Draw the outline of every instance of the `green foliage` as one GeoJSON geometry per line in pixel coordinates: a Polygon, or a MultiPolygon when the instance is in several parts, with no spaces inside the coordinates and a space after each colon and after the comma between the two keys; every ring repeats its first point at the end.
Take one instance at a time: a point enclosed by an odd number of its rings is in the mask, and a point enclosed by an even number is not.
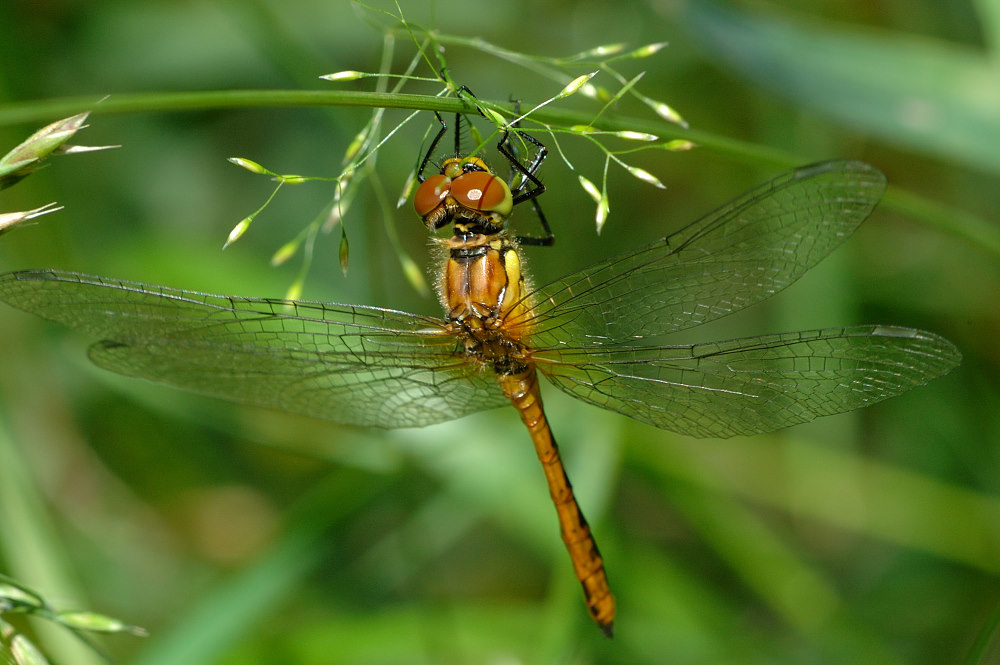
{"type": "MultiPolygon", "coordinates": [[[[27,637],[21,633],[9,621],[13,615],[22,615],[46,620],[63,627],[80,637],[84,644],[89,644],[84,636],[88,633],[119,633],[126,632],[145,636],[145,631],[140,628],[126,624],[116,619],[92,611],[74,610],[56,610],[38,593],[8,577],[0,575],[0,656],[16,665],[44,665],[49,662],[38,647],[27,637]]],[[[101,652],[91,645],[97,653],[101,652]]]]}
{"type": "MultiPolygon", "coordinates": [[[[587,622],[527,436],[510,408],[423,430],[364,431],[235,407],[104,374],[86,363],[83,340],[7,308],[0,318],[0,569],[66,607],[94,607],[150,628],[151,638],[102,643],[122,663],[550,662],[987,663],[996,657],[996,577],[1000,570],[1000,398],[995,329],[1000,291],[995,87],[996,27],[985,2],[961,8],[933,2],[842,3],[739,8],[729,3],[477,3],[474,10],[431,2],[394,3],[233,1],[205,3],[0,3],[0,146],[16,146],[39,127],[89,109],[87,137],[122,149],[57,161],[0,193],[2,210],[28,210],[55,199],[65,210],[0,237],[0,270],[52,267],[214,292],[360,303],[438,314],[437,302],[417,290],[428,264],[426,232],[405,201],[408,178],[437,125],[430,111],[469,113],[488,161],[495,160],[496,122],[516,119],[512,98],[521,100],[524,128],[550,147],[542,204],[557,236],[555,247],[527,250],[532,275],[541,283],[674,230],[788,165],[836,157],[863,159],[887,172],[892,187],[882,207],[843,248],[774,301],[704,332],[705,339],[852,323],[893,323],[930,329],[958,343],[966,361],[948,377],[883,405],[772,435],[724,442],[686,440],[547,392],[546,405],[581,502],[599,538],[621,609],[611,643],[587,622]],[[453,91],[465,83],[489,118],[453,91]],[[238,154],[255,174],[225,162],[238,154]],[[237,224],[239,241],[219,251],[237,224]]],[[[56,663],[88,662],[91,652],[42,624],[17,629],[56,663]]]]}
{"type": "MultiPolygon", "coordinates": [[[[37,131],[16,147],[0,158],[0,190],[12,186],[25,178],[39,168],[50,155],[84,152],[105,149],[112,146],[95,147],[66,145],[66,142],[82,128],[88,114],[81,113],[71,117],[56,121],[37,131]]],[[[60,209],[54,202],[40,207],[24,211],[0,213],[0,235],[27,221],[60,209]]]]}

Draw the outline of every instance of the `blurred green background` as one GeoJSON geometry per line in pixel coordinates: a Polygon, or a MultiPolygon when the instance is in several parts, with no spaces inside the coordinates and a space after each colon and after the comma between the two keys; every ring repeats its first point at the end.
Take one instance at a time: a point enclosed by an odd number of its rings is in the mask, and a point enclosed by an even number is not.
{"type": "MultiPolygon", "coordinates": [[[[421,430],[359,430],[231,405],[103,373],[85,360],[86,339],[6,307],[0,308],[0,568],[62,607],[90,608],[148,628],[151,637],[116,636],[102,643],[122,663],[873,663],[1000,662],[1000,650],[988,643],[1000,597],[1000,411],[997,346],[1000,260],[996,214],[1000,197],[1000,9],[995,2],[861,1],[434,3],[404,1],[408,20],[529,54],[564,56],[602,44],[671,42],[653,58],[615,64],[627,78],[646,70],[638,89],[677,108],[698,132],[748,142],[752,150],[645,151],[628,159],[668,185],[660,191],[613,167],[608,174],[612,214],[600,236],[593,229],[594,204],[576,183],[578,172],[600,183],[603,156],[583,140],[561,137],[577,173],[553,154],[542,173],[549,190],[541,200],[558,238],[555,248],[526,250],[539,283],[669,232],[782,170],[766,155],[781,150],[801,163],[837,157],[863,159],[885,170],[893,186],[886,202],[842,249],[773,301],[691,337],[699,339],[863,323],[888,323],[933,329],[961,347],[964,365],[942,380],[876,407],[752,439],[696,441],[660,431],[544,389],[549,413],[582,505],[596,532],[619,603],[616,638],[607,642],[587,618],[528,436],[511,408],[421,430]]],[[[337,175],[342,155],[371,112],[363,108],[245,108],[96,115],[73,143],[122,145],[118,150],[62,158],[0,196],[0,212],[34,208],[55,199],[67,209],[0,237],[0,269],[58,268],[218,293],[280,297],[295,279],[298,264],[270,268],[269,257],[313,218],[331,196],[332,184],[285,188],[239,243],[220,252],[230,228],[264,201],[271,185],[224,160],[238,154],[285,173],[337,175]]],[[[377,70],[388,19],[351,2],[257,0],[154,2],[0,2],[0,107],[63,96],[224,89],[373,89],[369,82],[330,84],[315,77],[342,69],[377,70]]],[[[303,297],[437,314],[438,303],[410,288],[388,239],[372,187],[365,187],[346,217],[352,260],[346,277],[338,267],[338,234],[320,237],[303,297]]],[[[562,85],[470,48],[448,48],[449,74],[487,100],[524,99],[527,107],[555,94],[562,85]]],[[[376,172],[390,200],[397,198],[432,116],[423,113],[380,151],[376,172]]],[[[94,661],[62,633],[20,623],[58,663],[94,661]]],[[[391,220],[406,250],[426,266],[426,232],[406,205],[391,220]]],[[[53,118],[0,125],[0,154],[11,148],[53,118]]],[[[659,122],[644,105],[626,98],[609,113],[659,122]]],[[[400,37],[392,71],[402,71],[415,51],[400,37]]],[[[558,107],[594,112],[601,104],[576,96],[558,107]]],[[[392,128],[406,113],[395,109],[384,120],[392,128]]]]}

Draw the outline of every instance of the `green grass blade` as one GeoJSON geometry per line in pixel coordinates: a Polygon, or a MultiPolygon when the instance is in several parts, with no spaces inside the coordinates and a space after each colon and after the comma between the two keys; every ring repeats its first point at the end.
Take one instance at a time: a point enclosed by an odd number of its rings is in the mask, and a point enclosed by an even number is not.
{"type": "Polygon", "coordinates": [[[711,2],[688,3],[682,18],[715,55],[749,79],[784,96],[900,146],[944,158],[956,159],[977,167],[1000,173],[1000,152],[994,148],[1000,141],[1000,65],[985,55],[968,48],[916,36],[832,26],[829,22],[804,23],[766,15],[735,12],[711,2]]]}

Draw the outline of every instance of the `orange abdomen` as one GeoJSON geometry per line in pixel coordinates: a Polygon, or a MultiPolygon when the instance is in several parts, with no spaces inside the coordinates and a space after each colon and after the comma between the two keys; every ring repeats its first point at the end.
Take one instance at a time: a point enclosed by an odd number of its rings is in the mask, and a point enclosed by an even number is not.
{"type": "Polygon", "coordinates": [[[552,498],[557,510],[562,538],[570,555],[577,578],[581,583],[589,613],[608,637],[612,635],[615,610],[615,601],[609,587],[601,555],[587,522],[576,500],[542,407],[537,375],[533,366],[516,374],[499,377],[502,389],[518,410],[524,423],[528,428],[544,470],[552,498]]]}

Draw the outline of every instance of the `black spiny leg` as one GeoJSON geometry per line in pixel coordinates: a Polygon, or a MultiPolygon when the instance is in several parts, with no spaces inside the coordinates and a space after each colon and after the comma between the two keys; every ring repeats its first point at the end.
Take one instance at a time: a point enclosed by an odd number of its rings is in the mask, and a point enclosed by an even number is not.
{"type": "Polygon", "coordinates": [[[420,164],[416,175],[417,181],[421,183],[425,180],[424,171],[431,158],[432,155],[440,141],[446,132],[448,128],[440,114],[435,111],[434,114],[441,126],[440,129],[432,141],[420,164]]]}

